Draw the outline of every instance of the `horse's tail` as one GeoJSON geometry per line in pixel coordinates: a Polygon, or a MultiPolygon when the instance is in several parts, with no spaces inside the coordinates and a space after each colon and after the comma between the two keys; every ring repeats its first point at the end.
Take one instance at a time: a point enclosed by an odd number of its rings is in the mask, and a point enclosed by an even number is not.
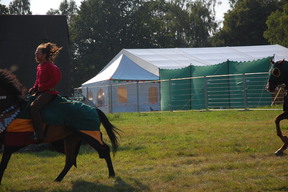
{"type": "Polygon", "coordinates": [[[120,136],[119,131],[121,131],[121,130],[117,128],[113,125],[110,122],[104,112],[97,108],[97,110],[100,121],[103,125],[107,133],[112,145],[112,152],[115,153],[116,153],[117,149],[118,149],[119,145],[118,137],[120,136]]]}

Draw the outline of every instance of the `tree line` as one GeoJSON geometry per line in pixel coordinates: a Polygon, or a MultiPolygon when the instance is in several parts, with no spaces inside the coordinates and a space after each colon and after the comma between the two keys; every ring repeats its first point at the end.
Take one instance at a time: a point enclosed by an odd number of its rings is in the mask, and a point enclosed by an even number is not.
{"type": "MultiPolygon", "coordinates": [[[[161,48],[184,47],[236,46],[253,45],[278,44],[288,47],[288,0],[229,0],[230,8],[224,17],[224,21],[220,22],[216,20],[215,8],[220,0],[84,0],[78,8],[74,0],[63,0],[60,4],[59,9],[51,9],[45,14],[50,15],[66,15],[69,29],[72,50],[73,54],[72,65],[73,76],[77,77],[73,83],[74,88],[81,85],[84,82],[96,75],[117,53],[123,49],[136,48],[161,48]]],[[[2,5],[0,0],[0,14],[23,15],[31,15],[29,0],[14,0],[8,6],[2,5]]]]}

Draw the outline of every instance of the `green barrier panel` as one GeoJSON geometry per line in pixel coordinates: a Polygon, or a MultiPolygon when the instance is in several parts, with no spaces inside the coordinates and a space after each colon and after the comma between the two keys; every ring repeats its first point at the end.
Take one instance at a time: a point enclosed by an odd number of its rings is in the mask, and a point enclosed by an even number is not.
{"type": "Polygon", "coordinates": [[[161,80],[165,79],[168,80],[168,81],[161,82],[161,110],[165,111],[170,110],[187,110],[191,109],[191,97],[190,99],[191,91],[190,89],[191,85],[191,80],[177,80],[169,81],[169,80],[170,79],[174,79],[190,77],[191,75],[191,67],[189,66],[184,68],[178,69],[160,69],[160,78],[161,80]]]}
{"type": "Polygon", "coordinates": [[[253,75],[227,75],[230,74],[237,74],[252,73],[267,72],[270,67],[270,61],[271,57],[266,58],[253,61],[243,62],[229,61],[214,65],[206,66],[195,66],[191,65],[187,67],[179,69],[160,69],[160,80],[168,80],[166,81],[161,81],[161,110],[182,110],[195,109],[218,108],[222,109],[229,108],[257,107],[271,104],[271,95],[264,89],[268,75],[261,75],[257,74],[253,75]],[[195,77],[191,79],[172,80],[170,79],[186,78],[190,77],[195,77]],[[216,77],[212,77],[210,76],[216,75],[216,77]]]}

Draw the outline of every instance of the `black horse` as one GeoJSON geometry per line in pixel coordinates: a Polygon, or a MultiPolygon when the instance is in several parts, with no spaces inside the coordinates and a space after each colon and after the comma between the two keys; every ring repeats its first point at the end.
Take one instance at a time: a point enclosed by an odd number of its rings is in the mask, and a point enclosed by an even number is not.
{"type": "Polygon", "coordinates": [[[277,134],[280,138],[284,144],[274,153],[278,156],[283,155],[284,150],[286,150],[288,145],[288,137],[282,133],[280,126],[280,122],[285,119],[288,119],[288,93],[287,95],[288,87],[288,62],[283,59],[279,61],[275,62],[271,61],[271,68],[269,72],[269,78],[267,83],[266,88],[269,92],[274,92],[279,85],[284,85],[285,87],[285,93],[283,106],[283,110],[284,112],[277,116],[275,120],[277,134]]]}
{"type": "MultiPolygon", "coordinates": [[[[56,150],[65,154],[66,156],[66,160],[64,168],[55,180],[60,182],[64,177],[73,165],[76,167],[76,160],[82,140],[84,141],[92,146],[98,153],[100,158],[104,158],[106,161],[109,173],[109,177],[114,177],[115,174],[110,155],[110,149],[108,145],[104,143],[100,129],[100,122],[102,123],[108,135],[112,145],[112,151],[115,153],[118,147],[118,142],[119,130],[111,124],[104,113],[100,110],[83,104],[84,103],[67,100],[63,100],[67,103],[71,102],[73,105],[72,109],[76,106],[80,106],[82,111],[77,111],[75,117],[81,116],[81,114],[83,110],[93,113],[94,115],[80,119],[79,120],[79,127],[90,122],[88,121],[93,121],[93,124],[98,131],[91,131],[91,129],[87,131],[80,131],[70,128],[76,125],[70,125],[66,123],[62,125],[52,125],[46,122],[47,125],[43,131],[45,134],[45,138],[42,143],[52,143],[56,150]]],[[[5,170],[12,154],[22,148],[29,144],[21,144],[14,145],[13,141],[17,142],[18,141],[12,138],[9,143],[8,135],[11,137],[11,133],[9,135],[8,130],[3,130],[17,120],[17,116],[23,112],[23,114],[28,102],[24,96],[26,89],[10,71],[0,69],[0,132],[2,131],[1,135],[4,136],[4,150],[0,166],[0,185],[5,170]]],[[[60,112],[58,111],[50,112],[50,116],[55,113],[60,112]]],[[[65,99],[59,96],[58,95],[59,99],[65,99]]],[[[72,117],[68,118],[69,122],[72,117]]],[[[32,130],[29,134],[33,134],[32,130]]],[[[88,128],[82,127],[86,130],[88,128]]],[[[47,106],[44,110],[46,110],[47,106]]]]}

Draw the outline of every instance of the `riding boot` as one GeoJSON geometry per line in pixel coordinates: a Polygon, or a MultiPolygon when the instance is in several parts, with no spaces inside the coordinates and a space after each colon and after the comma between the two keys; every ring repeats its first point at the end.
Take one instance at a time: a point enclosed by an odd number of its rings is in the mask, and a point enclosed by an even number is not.
{"type": "Polygon", "coordinates": [[[34,133],[32,137],[28,137],[31,139],[36,141],[39,140],[43,140],[43,138],[44,138],[42,129],[43,127],[42,119],[39,109],[36,107],[32,106],[31,108],[30,106],[30,111],[33,123],[34,129],[34,133]]]}
{"type": "Polygon", "coordinates": [[[41,128],[38,128],[34,127],[34,133],[32,137],[29,139],[35,140],[35,141],[39,140],[39,141],[44,139],[43,133],[41,128]]]}
{"type": "Polygon", "coordinates": [[[51,101],[55,98],[55,95],[44,93],[38,93],[38,94],[34,101],[30,104],[30,108],[29,108],[33,123],[34,127],[34,131],[35,131],[34,135],[32,139],[35,140],[40,140],[44,139],[42,129],[43,131],[43,125],[44,125],[42,121],[41,110],[51,101]]]}
{"type": "Polygon", "coordinates": [[[44,139],[42,127],[43,127],[42,120],[37,118],[38,119],[34,119],[32,116],[34,127],[34,134],[29,138],[35,141],[39,140],[39,141],[44,139]]]}

